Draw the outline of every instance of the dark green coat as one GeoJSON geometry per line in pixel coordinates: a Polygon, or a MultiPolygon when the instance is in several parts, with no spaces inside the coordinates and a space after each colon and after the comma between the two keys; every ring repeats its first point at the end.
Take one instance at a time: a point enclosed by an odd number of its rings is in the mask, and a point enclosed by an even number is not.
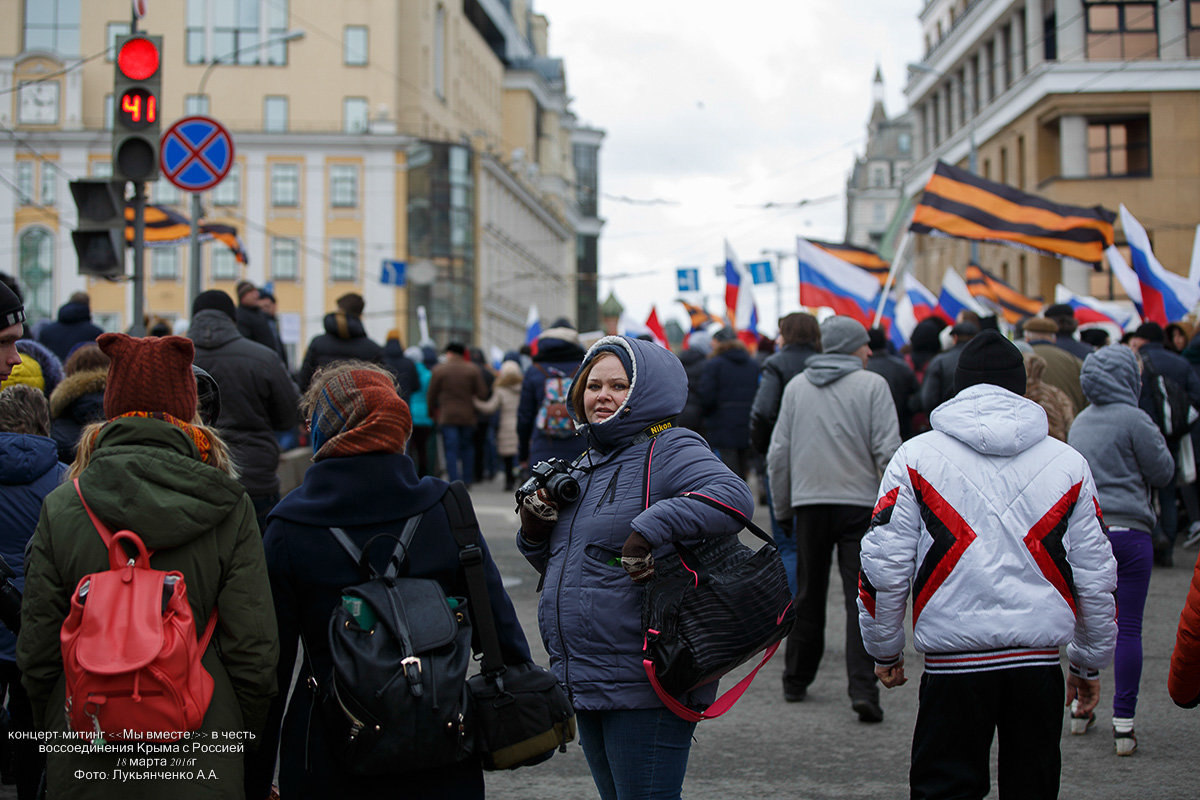
{"type": "MultiPolygon", "coordinates": [[[[195,445],[183,431],[163,421],[125,417],[109,424],[99,435],[91,462],[79,479],[83,493],[96,515],[113,530],[129,529],[140,535],[147,547],[156,551],[150,561],[156,569],[182,571],[198,629],[205,624],[215,605],[219,624],[202,662],[215,681],[214,694],[201,731],[251,731],[259,735],[270,699],[275,693],[278,638],[263,550],[252,504],[237,481],[201,462],[195,445]]],[[[47,731],[66,731],[63,676],[59,632],[69,608],[70,597],[83,575],[109,568],[106,550],[70,483],[64,483],[46,497],[29,554],[17,658],[34,710],[35,723],[47,731]]],[[[216,778],[156,782],[145,780],[122,782],[112,779],[118,756],[111,754],[49,754],[47,766],[49,797],[192,798],[242,798],[242,757],[238,754],[181,753],[183,771],[216,770],[216,778]],[[108,780],[74,778],[76,770],[107,771],[108,780]]],[[[233,742],[204,735],[201,742],[233,742]]],[[[145,775],[145,767],[128,771],[145,775]]]]}

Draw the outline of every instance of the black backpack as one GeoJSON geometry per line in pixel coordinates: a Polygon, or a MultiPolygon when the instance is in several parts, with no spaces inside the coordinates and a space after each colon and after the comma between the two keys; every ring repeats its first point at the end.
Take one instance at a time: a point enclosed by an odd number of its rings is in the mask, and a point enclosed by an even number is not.
{"type": "Polygon", "coordinates": [[[1177,440],[1191,429],[1193,421],[1191,403],[1186,391],[1177,381],[1160,373],[1149,358],[1143,358],[1144,378],[1150,401],[1150,416],[1168,441],[1177,440]]]}
{"type": "Polygon", "coordinates": [[[353,775],[383,775],[448,766],[467,758],[473,750],[467,677],[472,663],[472,630],[464,598],[449,598],[437,580],[400,576],[409,545],[423,514],[409,519],[399,537],[389,533],[374,535],[360,551],[341,528],[330,528],[336,540],[359,567],[363,582],[344,588],[343,601],[331,614],[328,637],[333,669],[317,683],[320,707],[331,747],[341,766],[353,775]],[[380,538],[397,542],[383,574],[371,567],[367,554],[380,538]],[[362,601],[378,617],[373,621],[356,619],[356,601],[362,601]]]}

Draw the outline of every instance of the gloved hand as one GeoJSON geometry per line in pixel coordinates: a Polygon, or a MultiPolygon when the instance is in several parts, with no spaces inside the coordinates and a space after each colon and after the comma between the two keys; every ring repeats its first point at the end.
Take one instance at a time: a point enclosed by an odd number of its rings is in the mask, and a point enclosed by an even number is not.
{"type": "Polygon", "coordinates": [[[622,547],[621,565],[635,583],[643,583],[651,579],[654,575],[654,560],[649,543],[638,531],[632,531],[622,547]]]}
{"type": "Polygon", "coordinates": [[[525,540],[531,544],[540,544],[548,539],[558,519],[558,511],[556,506],[542,497],[542,489],[526,497],[522,502],[520,507],[521,533],[525,540]]]}

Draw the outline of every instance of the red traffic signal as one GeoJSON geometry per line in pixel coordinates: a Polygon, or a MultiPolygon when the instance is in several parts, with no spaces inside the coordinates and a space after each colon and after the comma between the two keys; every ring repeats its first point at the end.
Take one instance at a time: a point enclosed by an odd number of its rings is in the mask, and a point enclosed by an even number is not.
{"type": "Polygon", "coordinates": [[[117,68],[126,78],[136,81],[143,81],[155,75],[160,65],[160,56],[158,47],[149,38],[141,37],[135,37],[127,40],[121,45],[116,60],[117,68]]]}

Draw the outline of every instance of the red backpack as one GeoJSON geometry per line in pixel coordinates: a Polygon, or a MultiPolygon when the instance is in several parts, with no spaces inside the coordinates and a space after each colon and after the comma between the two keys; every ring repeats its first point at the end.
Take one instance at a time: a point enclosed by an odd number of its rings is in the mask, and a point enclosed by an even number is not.
{"type": "Polygon", "coordinates": [[[113,534],[89,508],[76,479],[74,484],[85,509],[108,549],[110,569],[83,576],[72,595],[70,609],[60,633],[66,687],[65,710],[70,727],[76,732],[94,734],[95,740],[152,739],[171,742],[200,727],[213,693],[213,679],[200,663],[214,630],[217,617],[215,608],[199,641],[182,574],[151,569],[148,552],[139,535],[125,529],[113,534]],[[137,556],[129,559],[122,545],[126,540],[136,548],[137,556]]]}

